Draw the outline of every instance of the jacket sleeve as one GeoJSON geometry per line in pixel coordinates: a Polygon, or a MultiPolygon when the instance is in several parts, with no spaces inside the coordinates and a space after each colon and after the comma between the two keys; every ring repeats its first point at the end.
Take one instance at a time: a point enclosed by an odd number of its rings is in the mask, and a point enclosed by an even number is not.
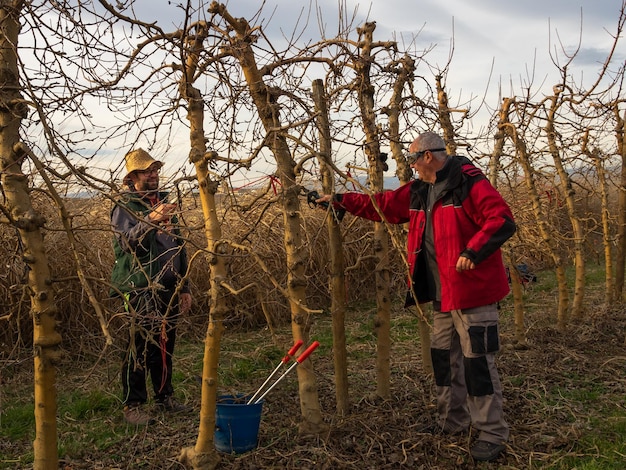
{"type": "Polygon", "coordinates": [[[125,207],[120,205],[116,205],[111,212],[111,223],[114,234],[121,248],[127,252],[135,252],[139,254],[141,252],[148,252],[150,248],[149,245],[148,234],[155,228],[141,217],[141,215],[135,214],[125,207]]]}
{"type": "Polygon", "coordinates": [[[339,194],[337,199],[334,205],[345,209],[353,215],[379,222],[382,221],[381,214],[387,222],[394,224],[399,224],[409,222],[409,216],[410,194],[411,183],[408,183],[393,191],[387,191],[375,194],[371,196],[367,194],[352,192],[339,194]]]}
{"type": "Polygon", "coordinates": [[[462,254],[477,264],[484,260],[497,251],[502,245],[507,240],[515,233],[516,227],[511,210],[499,192],[484,178],[474,184],[468,197],[463,204],[467,212],[479,229],[471,238],[462,254]]]}

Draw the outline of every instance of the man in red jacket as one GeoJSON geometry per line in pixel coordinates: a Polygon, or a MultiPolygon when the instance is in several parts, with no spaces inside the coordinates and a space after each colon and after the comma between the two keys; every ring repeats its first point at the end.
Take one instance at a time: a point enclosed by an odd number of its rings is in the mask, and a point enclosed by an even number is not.
{"type": "Polygon", "coordinates": [[[417,137],[410,146],[406,159],[419,178],[393,191],[370,195],[352,192],[322,196],[317,202],[332,202],[336,208],[343,208],[354,215],[381,222],[381,212],[388,223],[409,223],[407,244],[409,271],[409,291],[405,306],[433,302],[434,311],[431,350],[437,394],[440,433],[453,434],[466,432],[471,424],[480,433],[470,453],[478,461],[492,461],[500,455],[509,436],[509,428],[503,416],[502,389],[494,357],[499,349],[498,302],[509,293],[509,286],[499,247],[514,234],[516,228],[510,208],[482,172],[465,157],[447,155],[444,141],[438,134],[427,132],[417,137]]]}

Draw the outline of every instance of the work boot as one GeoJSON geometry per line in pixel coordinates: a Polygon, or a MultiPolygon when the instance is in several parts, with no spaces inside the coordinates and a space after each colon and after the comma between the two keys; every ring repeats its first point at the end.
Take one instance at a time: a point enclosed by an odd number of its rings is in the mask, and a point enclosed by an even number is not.
{"type": "Polygon", "coordinates": [[[505,446],[501,444],[497,444],[486,441],[478,440],[472,447],[470,452],[473,458],[478,461],[490,461],[494,460],[499,457],[501,453],[505,448],[505,446]]]}
{"type": "Polygon", "coordinates": [[[130,424],[137,425],[148,425],[153,424],[157,421],[142,409],[141,405],[128,405],[123,408],[124,419],[130,424]]]}
{"type": "Polygon", "coordinates": [[[190,407],[180,403],[172,396],[168,396],[156,402],[156,406],[161,409],[170,413],[180,413],[188,411],[190,407]]]}

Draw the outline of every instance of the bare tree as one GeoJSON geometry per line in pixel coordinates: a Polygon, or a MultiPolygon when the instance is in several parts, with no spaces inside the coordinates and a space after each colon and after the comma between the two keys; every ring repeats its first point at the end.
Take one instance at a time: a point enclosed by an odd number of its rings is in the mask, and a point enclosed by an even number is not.
{"type": "MultiPolygon", "coordinates": [[[[375,116],[375,89],[372,83],[371,70],[374,58],[373,54],[376,47],[395,47],[395,44],[378,44],[373,42],[373,34],[376,26],[376,22],[369,22],[357,29],[359,36],[359,55],[354,58],[354,66],[356,73],[354,88],[358,100],[365,139],[364,149],[369,165],[368,177],[370,190],[374,193],[382,192],[384,188],[383,173],[380,144],[381,137],[379,133],[375,116]]],[[[377,383],[376,393],[378,397],[388,398],[390,393],[390,353],[391,349],[390,332],[391,302],[389,280],[389,237],[384,222],[374,222],[374,253],[376,258],[375,281],[377,304],[377,313],[374,326],[377,336],[377,348],[376,363],[377,383]]]]}
{"type": "Polygon", "coordinates": [[[207,63],[201,62],[202,53],[205,52],[205,41],[209,33],[209,27],[206,22],[200,21],[190,26],[185,33],[183,56],[185,60],[179,88],[181,95],[188,104],[188,117],[190,125],[190,160],[195,166],[203,212],[207,242],[207,251],[210,255],[210,300],[209,319],[203,361],[200,422],[197,441],[194,448],[183,448],[179,460],[189,463],[196,469],[214,468],[220,460],[214,446],[215,417],[218,387],[218,367],[224,316],[228,309],[226,284],[228,265],[227,260],[228,246],[222,239],[221,225],[217,215],[215,196],[218,186],[209,173],[209,166],[216,157],[216,152],[207,152],[204,128],[204,102],[200,91],[194,85],[198,72],[207,63]]]}
{"type": "Polygon", "coordinates": [[[0,171],[4,199],[2,207],[6,221],[16,228],[23,248],[23,258],[29,269],[28,281],[33,325],[34,369],[34,388],[36,435],[34,443],[34,470],[57,468],[58,464],[56,427],[57,395],[56,391],[57,363],[61,354],[61,337],[57,329],[57,310],[48,261],[45,251],[42,231],[45,221],[32,204],[29,194],[29,179],[21,167],[31,151],[19,136],[22,122],[28,115],[28,107],[21,93],[20,73],[18,65],[18,39],[20,28],[20,17],[25,2],[18,0],[3,0],[0,6],[0,23],[3,33],[0,37],[0,49],[3,83],[0,93],[2,105],[0,111],[0,171]]]}
{"type": "MultiPolygon", "coordinates": [[[[272,181],[281,183],[272,202],[280,202],[287,260],[286,286],[274,284],[288,299],[293,338],[307,340],[316,312],[307,306],[307,236],[298,198],[306,162],[322,155],[320,166],[324,191],[334,191],[330,167],[339,175],[330,148],[340,142],[366,152],[371,191],[383,191],[382,143],[388,137],[400,181],[408,182],[407,167],[403,166],[401,133],[409,127],[403,92],[414,78],[414,57],[407,55],[385,64],[376,57],[375,50],[395,50],[395,42],[373,42],[374,23],[368,23],[359,29],[359,42],[340,37],[302,48],[290,41],[285,52],[255,47],[265,37],[263,29],[231,16],[225,6],[214,2],[208,9],[213,18],[206,20],[203,2],[195,9],[191,1],[174,7],[184,12],[184,26],[169,32],[127,13],[128,5],[103,1],[70,3],[42,2],[35,4],[15,0],[2,2],[1,15],[5,84],[1,89],[4,105],[0,113],[3,151],[1,160],[4,221],[17,229],[29,270],[28,288],[33,316],[36,372],[43,374],[35,386],[37,433],[35,456],[37,468],[56,463],[54,367],[61,338],[56,331],[58,312],[41,234],[46,225],[27,197],[34,179],[47,182],[49,199],[58,206],[61,222],[76,253],[81,242],[72,223],[74,215],[63,208],[62,188],[86,188],[112,199],[120,188],[112,180],[121,163],[96,160],[108,146],[130,147],[141,141],[162,152],[173,149],[177,128],[189,130],[189,152],[179,158],[175,165],[193,164],[195,175],[185,175],[185,181],[198,181],[207,246],[196,246],[198,252],[208,255],[211,273],[209,325],[204,360],[201,424],[196,446],[185,455],[197,467],[217,465],[212,442],[222,317],[228,308],[227,298],[242,291],[227,276],[229,258],[236,249],[262,265],[242,242],[223,238],[216,195],[238,168],[249,169],[253,162],[267,158],[277,166],[272,181]],[[291,65],[320,64],[328,74],[327,87],[331,91],[314,106],[308,94],[309,75],[292,73],[291,65]],[[19,14],[30,7],[22,30],[42,29],[29,46],[37,66],[18,55],[19,14]],[[334,109],[353,116],[342,122],[341,136],[330,136],[340,121],[321,124],[319,152],[310,134],[317,132],[312,124],[334,109]],[[123,117],[118,124],[103,128],[94,114],[106,108],[123,117]],[[26,124],[26,101],[33,103],[36,117],[26,124]],[[42,127],[45,143],[39,147],[31,143],[42,127]],[[371,70],[378,67],[393,79],[391,85],[371,70]],[[388,116],[388,134],[376,114],[388,116]],[[333,57],[328,52],[334,44],[341,52],[333,57]],[[126,36],[121,40],[117,28],[123,25],[126,36]],[[23,168],[32,163],[33,177],[23,168]],[[330,111],[326,113],[321,104],[326,100],[330,111]],[[344,74],[349,77],[333,90],[344,74]],[[31,78],[23,73],[35,67],[31,78]]],[[[540,107],[526,99],[505,99],[500,114],[497,155],[509,139],[516,153],[516,164],[505,170],[513,174],[522,168],[540,236],[557,271],[559,286],[558,326],[566,325],[568,296],[564,270],[564,249],[581,251],[578,242],[588,234],[574,230],[574,244],[551,226],[536,178],[549,178],[557,164],[546,171],[540,157],[547,154],[538,136],[545,130],[550,154],[562,157],[563,165],[555,172],[563,189],[572,184],[567,159],[572,140],[557,138],[563,131],[564,104],[575,95],[547,100],[550,120],[538,119],[540,107]]],[[[390,270],[389,230],[382,225],[375,229],[377,296],[381,308],[375,322],[379,332],[377,395],[389,395],[390,270]]],[[[607,200],[603,212],[604,242],[611,245],[615,216],[618,220],[618,257],[616,291],[623,291],[624,243],[624,120],[620,100],[610,100],[606,96],[594,99],[610,102],[615,114],[617,145],[622,167],[617,215],[612,214],[607,200]]],[[[311,360],[298,367],[303,431],[319,434],[324,430],[311,360]]],[[[416,109],[438,111],[449,144],[455,147],[457,135],[441,77],[436,77],[438,104],[420,103],[416,109]]],[[[75,256],[76,271],[95,310],[105,337],[107,327],[98,305],[96,281],[84,274],[85,263],[75,256]]],[[[348,409],[346,363],[337,358],[337,410],[348,409]]],[[[602,169],[605,153],[593,148],[584,164],[602,169]]],[[[339,257],[333,268],[333,290],[342,290],[339,257]]],[[[573,99],[579,107],[588,106],[591,94],[581,92],[573,99]]],[[[340,235],[331,217],[328,236],[341,244],[340,235]]],[[[334,349],[342,348],[340,321],[335,326],[334,349]]],[[[340,302],[331,308],[338,313],[345,307],[340,302]]],[[[262,267],[263,274],[271,278],[270,268],[262,267]]],[[[586,128],[582,118],[576,128],[586,128]]]]}
{"type": "MultiPolygon", "coordinates": [[[[626,19],[623,10],[617,24],[617,30],[612,47],[596,79],[587,90],[576,86],[575,81],[569,74],[570,67],[580,47],[569,53],[561,44],[561,49],[566,59],[565,64],[559,66],[557,60],[553,57],[553,61],[557,66],[561,76],[561,81],[553,87],[553,95],[546,98],[547,107],[545,121],[545,130],[549,153],[552,157],[558,178],[560,194],[565,202],[567,212],[572,228],[575,273],[574,282],[574,293],[571,316],[575,319],[580,321],[583,315],[585,288],[585,252],[584,247],[586,236],[580,216],[577,212],[576,207],[575,192],[573,188],[572,177],[565,167],[564,157],[573,146],[565,141],[567,135],[576,135],[580,133],[580,128],[576,127],[572,132],[571,126],[567,124],[568,106],[575,106],[592,99],[597,94],[601,83],[608,74],[608,67],[614,54],[615,48],[626,19]]],[[[603,220],[604,230],[609,230],[608,220],[603,220]]],[[[597,158],[591,157],[595,167],[599,170],[597,158]]],[[[610,263],[606,266],[607,274],[612,270],[610,263]]],[[[586,119],[586,112],[581,115],[586,119]]],[[[601,198],[605,200],[606,192],[601,198]]],[[[598,178],[604,178],[599,173],[598,178]]],[[[609,89],[613,86],[609,82],[609,89]]],[[[582,152],[589,156],[589,152],[582,152]]],[[[605,231],[605,238],[609,236],[605,231]]],[[[582,127],[587,127],[583,122],[582,127]]],[[[586,141],[584,146],[588,148],[586,141]]]]}
{"type": "Polygon", "coordinates": [[[567,148],[559,143],[559,137],[564,131],[558,132],[556,121],[559,117],[559,108],[569,98],[561,96],[569,90],[563,83],[553,87],[553,95],[547,99],[548,105],[545,129],[549,152],[553,160],[560,184],[560,195],[565,201],[570,222],[572,226],[574,243],[574,264],[575,268],[574,295],[571,314],[574,319],[580,320],[583,310],[585,286],[585,265],[584,246],[585,236],[582,224],[576,210],[575,194],[570,176],[565,168],[561,149],[567,148]]]}
{"type": "MultiPolygon", "coordinates": [[[[227,44],[226,50],[238,61],[246,81],[249,93],[265,131],[264,142],[271,150],[277,165],[277,174],[282,186],[282,196],[283,219],[285,231],[284,242],[287,255],[287,270],[288,274],[287,287],[291,312],[293,339],[308,342],[310,323],[309,316],[311,312],[306,307],[306,283],[304,275],[306,255],[302,230],[300,203],[298,196],[300,189],[296,182],[295,166],[280,115],[280,106],[278,100],[283,91],[268,86],[263,79],[263,73],[258,65],[252,45],[255,40],[256,32],[245,19],[232,17],[224,5],[213,1],[209,8],[209,12],[222,18],[226,24],[226,28],[217,30],[227,44]]],[[[301,411],[304,419],[301,423],[301,432],[317,434],[323,431],[326,427],[323,423],[315,378],[312,368],[311,360],[307,359],[297,369],[299,384],[301,411]]]]}
{"type": "MultiPolygon", "coordinates": [[[[415,61],[409,54],[405,54],[401,59],[393,61],[385,67],[386,71],[394,75],[396,79],[393,84],[392,93],[388,105],[382,108],[381,112],[388,116],[388,136],[391,153],[396,163],[396,174],[401,185],[409,183],[412,178],[412,171],[408,164],[404,155],[404,147],[400,132],[401,123],[400,116],[407,106],[406,86],[412,91],[409,96],[414,95],[413,88],[413,81],[415,77],[415,61]]],[[[420,340],[420,344],[423,367],[427,374],[433,374],[430,345],[430,325],[425,313],[419,305],[415,303],[415,309],[417,310],[420,340]]],[[[404,236],[408,231],[408,223],[404,229],[404,236]]],[[[404,245],[407,240],[402,240],[404,245]]],[[[402,248],[397,247],[402,253],[402,248]]],[[[392,241],[394,236],[392,232],[392,241]]]]}
{"type": "MultiPolygon", "coordinates": [[[[331,261],[330,272],[331,311],[333,338],[333,358],[335,373],[335,384],[336,406],[337,412],[341,415],[347,414],[349,407],[347,354],[346,345],[345,322],[346,303],[345,296],[345,264],[342,243],[342,236],[339,225],[339,217],[331,207],[327,219],[327,225],[329,240],[329,249],[331,261]]],[[[323,81],[318,79],[313,81],[313,96],[317,117],[320,139],[319,162],[322,179],[322,189],[325,194],[331,194],[335,193],[334,172],[331,165],[332,147],[328,109],[328,101],[324,91],[323,81]]]]}
{"type": "Polygon", "coordinates": [[[534,174],[536,170],[533,167],[530,154],[523,135],[510,120],[511,107],[515,104],[515,99],[505,98],[502,103],[500,111],[499,129],[512,140],[516,153],[516,158],[523,170],[525,184],[531,201],[533,214],[542,239],[548,248],[557,275],[558,289],[558,295],[557,322],[560,329],[564,330],[568,321],[569,296],[565,271],[565,263],[556,245],[556,241],[542,207],[534,174]]]}
{"type": "Polygon", "coordinates": [[[589,131],[587,131],[582,138],[582,150],[584,154],[593,161],[597,173],[598,189],[601,205],[601,218],[605,264],[605,301],[606,305],[611,305],[615,291],[613,277],[613,259],[611,237],[610,220],[609,216],[610,212],[608,198],[607,177],[607,173],[604,166],[605,162],[597,148],[590,148],[589,143],[589,131]]]}
{"type": "Polygon", "coordinates": [[[619,104],[616,102],[613,108],[616,122],[615,131],[617,146],[617,152],[621,160],[621,173],[619,185],[618,204],[618,213],[617,247],[616,264],[615,293],[615,299],[624,301],[624,276],[626,264],[626,111],[621,116],[619,104]]]}
{"type": "MultiPolygon", "coordinates": [[[[503,248],[503,255],[505,263],[508,267],[511,281],[511,286],[514,302],[514,322],[516,345],[519,347],[526,344],[526,330],[524,322],[524,309],[522,283],[517,268],[517,264],[513,249],[510,240],[503,248]]],[[[507,123],[508,117],[507,113],[501,113],[499,122],[498,122],[494,148],[489,161],[489,179],[491,184],[497,189],[499,185],[499,176],[502,165],[502,161],[505,145],[505,134],[504,129],[507,123]]],[[[518,231],[516,236],[520,236],[518,231]]]]}

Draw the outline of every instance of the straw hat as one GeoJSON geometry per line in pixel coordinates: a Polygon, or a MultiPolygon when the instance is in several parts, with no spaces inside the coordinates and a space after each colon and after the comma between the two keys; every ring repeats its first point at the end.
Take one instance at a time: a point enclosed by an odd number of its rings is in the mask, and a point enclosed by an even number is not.
{"type": "Polygon", "coordinates": [[[128,179],[131,173],[138,170],[146,170],[155,163],[158,164],[158,168],[161,168],[163,166],[163,162],[153,159],[145,150],[138,148],[127,153],[125,157],[125,162],[127,174],[124,180],[128,179]]]}

